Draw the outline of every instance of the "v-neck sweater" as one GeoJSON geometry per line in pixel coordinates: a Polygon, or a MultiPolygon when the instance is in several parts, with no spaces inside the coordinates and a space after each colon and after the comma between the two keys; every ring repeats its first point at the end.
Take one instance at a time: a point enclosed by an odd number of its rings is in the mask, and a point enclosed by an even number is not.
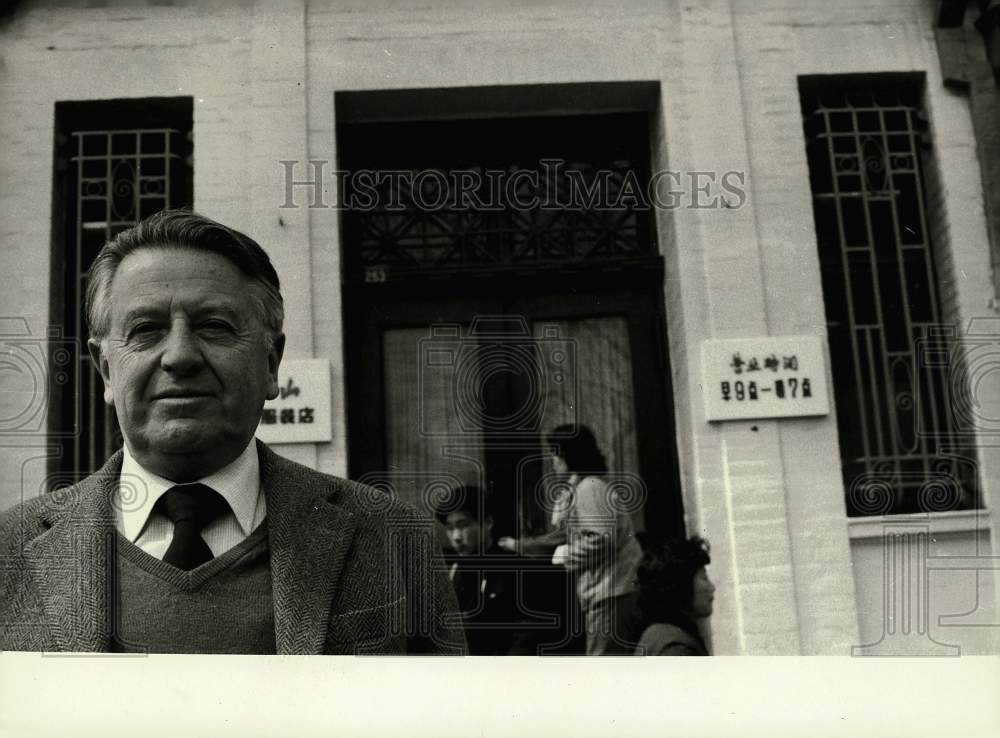
{"type": "Polygon", "coordinates": [[[276,650],[267,525],[265,521],[245,540],[219,556],[190,571],[181,570],[148,554],[119,534],[116,560],[117,584],[112,611],[116,613],[111,641],[112,651],[136,653],[212,653],[274,654],[276,650]]]}

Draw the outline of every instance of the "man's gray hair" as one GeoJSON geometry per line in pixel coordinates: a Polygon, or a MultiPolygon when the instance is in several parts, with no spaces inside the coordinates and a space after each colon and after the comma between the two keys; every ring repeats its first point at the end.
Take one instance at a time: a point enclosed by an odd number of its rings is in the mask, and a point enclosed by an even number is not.
{"type": "Polygon", "coordinates": [[[265,330],[268,351],[282,332],[284,313],[279,278],[266,252],[254,240],[242,233],[189,210],[176,209],[160,211],[121,233],[104,245],[89,270],[85,308],[92,338],[99,340],[105,338],[110,330],[110,309],[109,298],[113,279],[120,264],[130,253],[143,248],[171,247],[195,249],[219,254],[237,266],[252,282],[251,296],[265,330]]]}

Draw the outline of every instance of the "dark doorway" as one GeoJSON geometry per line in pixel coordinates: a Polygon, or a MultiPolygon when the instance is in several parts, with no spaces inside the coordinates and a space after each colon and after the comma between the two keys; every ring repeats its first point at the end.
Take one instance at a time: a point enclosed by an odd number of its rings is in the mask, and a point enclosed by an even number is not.
{"type": "Polygon", "coordinates": [[[662,258],[658,255],[652,211],[621,195],[631,182],[649,182],[649,113],[634,111],[607,114],[435,121],[343,122],[338,126],[338,157],[345,175],[341,189],[347,370],[349,472],[353,478],[390,485],[403,498],[425,508],[435,495],[456,484],[476,484],[492,491],[497,508],[493,533],[498,536],[542,532],[547,522],[547,490],[552,480],[542,436],[560,424],[586,424],[596,433],[612,474],[630,493],[637,525],[652,533],[684,533],[662,305],[662,258]],[[568,183],[581,185],[590,198],[552,201],[552,193],[568,183]],[[450,196],[457,180],[477,197],[463,201],[450,196]],[[359,184],[351,175],[363,171],[370,177],[359,184]],[[496,185],[520,177],[512,190],[496,185]]]}

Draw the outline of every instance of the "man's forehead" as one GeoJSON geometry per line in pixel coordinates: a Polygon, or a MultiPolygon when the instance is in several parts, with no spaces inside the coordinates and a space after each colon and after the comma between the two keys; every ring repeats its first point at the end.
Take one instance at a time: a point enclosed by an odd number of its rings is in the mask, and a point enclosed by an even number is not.
{"type": "Polygon", "coordinates": [[[191,311],[222,311],[241,314],[246,308],[248,280],[238,267],[224,257],[213,252],[174,247],[148,247],[134,252],[125,257],[117,269],[111,284],[110,299],[112,310],[120,315],[138,312],[163,311],[181,308],[191,311]]]}
{"type": "Polygon", "coordinates": [[[189,285],[196,290],[201,286],[208,287],[210,283],[215,291],[242,293],[250,281],[238,266],[224,256],[208,251],[173,246],[169,247],[147,247],[128,254],[118,266],[111,281],[111,292],[160,291],[170,285],[175,287],[189,285]]]}
{"type": "Polygon", "coordinates": [[[184,300],[172,299],[167,295],[148,295],[133,294],[120,300],[118,313],[126,319],[135,315],[167,313],[181,311],[197,315],[206,314],[213,314],[237,316],[245,313],[245,305],[234,297],[215,294],[200,296],[194,300],[184,300]]]}
{"type": "Polygon", "coordinates": [[[203,264],[209,264],[212,268],[234,273],[244,276],[238,264],[226,256],[213,250],[197,246],[174,243],[146,244],[135,249],[123,257],[116,270],[116,274],[143,268],[151,264],[167,266],[196,262],[203,264]]]}

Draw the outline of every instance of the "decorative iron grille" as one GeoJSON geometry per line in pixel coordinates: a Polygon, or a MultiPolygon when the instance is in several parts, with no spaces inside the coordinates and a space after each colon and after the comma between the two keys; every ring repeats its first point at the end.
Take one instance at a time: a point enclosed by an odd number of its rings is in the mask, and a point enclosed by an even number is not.
{"type": "MultiPolygon", "coordinates": [[[[73,130],[65,138],[67,170],[66,208],[67,214],[65,269],[65,330],[82,345],[89,335],[83,304],[87,286],[87,272],[103,245],[119,233],[159,210],[191,205],[190,128],[149,127],[107,130],[73,130]]],[[[103,402],[103,380],[88,358],[88,352],[82,350],[78,372],[79,396],[63,398],[63,418],[75,418],[79,424],[76,433],[63,445],[62,476],[83,476],[100,467],[110,454],[122,446],[122,438],[114,411],[103,402]]],[[[114,118],[114,110],[108,110],[107,117],[114,118]]]]}
{"type": "Polygon", "coordinates": [[[976,466],[974,453],[963,451],[954,425],[950,377],[940,362],[920,361],[920,350],[929,340],[939,346],[943,328],[928,224],[921,151],[925,146],[926,124],[920,109],[920,89],[915,85],[891,84],[882,89],[805,89],[802,98],[809,167],[836,399],[843,472],[849,515],[855,516],[962,509],[976,506],[976,466]]]}
{"type": "Polygon", "coordinates": [[[644,113],[529,119],[347,125],[338,135],[346,169],[342,193],[347,256],[345,277],[349,283],[376,283],[427,275],[503,271],[632,262],[656,255],[648,187],[648,126],[644,113]]]}

